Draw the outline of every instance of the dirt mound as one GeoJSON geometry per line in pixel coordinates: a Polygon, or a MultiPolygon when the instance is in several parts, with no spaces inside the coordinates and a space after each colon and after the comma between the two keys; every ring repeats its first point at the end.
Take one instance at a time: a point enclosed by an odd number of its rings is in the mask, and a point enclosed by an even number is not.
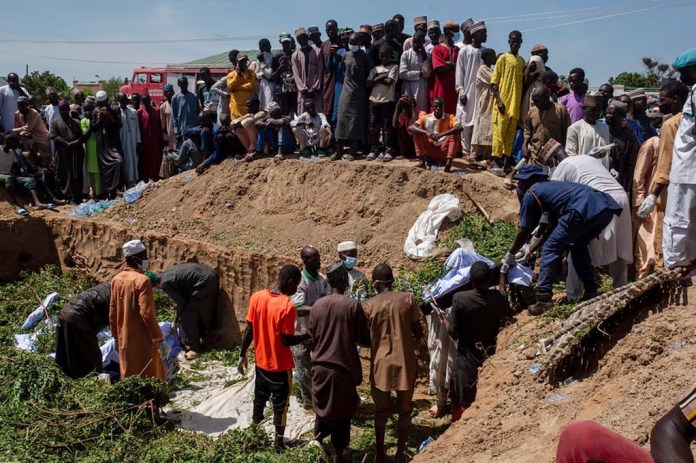
{"type": "Polygon", "coordinates": [[[384,260],[399,268],[411,265],[403,251],[403,244],[409,229],[434,196],[443,193],[459,195],[464,212],[475,212],[475,208],[467,193],[476,199],[494,219],[514,220],[519,206],[515,195],[503,189],[501,180],[487,173],[471,173],[464,176],[416,169],[406,161],[383,165],[365,162],[343,163],[318,162],[306,163],[292,160],[277,164],[268,159],[252,163],[226,161],[200,177],[190,172],[161,182],[158,189],[149,192],[137,203],[115,207],[98,220],[116,220],[126,227],[138,230],[151,230],[171,236],[190,238],[206,241],[228,248],[244,249],[281,256],[297,257],[302,246],[312,243],[326,257],[324,265],[336,256],[335,245],[342,240],[354,240],[360,244],[360,268],[368,268],[384,260]]]}
{"type": "MultiPolygon", "coordinates": [[[[663,297],[645,301],[631,318],[623,321],[625,327],[637,322],[626,334],[618,327],[611,350],[594,364],[588,357],[589,371],[577,381],[571,378],[556,388],[535,381],[530,372],[536,349],[529,346],[552,330],[551,324],[522,315],[501,333],[498,340],[498,352],[487,361],[480,374],[477,401],[464,414],[462,421],[455,424],[417,458],[416,462],[498,462],[533,463],[554,461],[556,445],[562,428],[574,420],[593,420],[643,445],[647,444],[650,431],[655,422],[676,404],[694,381],[693,359],[696,355],[696,320],[693,315],[696,304],[696,288],[691,287],[669,305],[663,297]]],[[[592,350],[602,342],[593,342],[586,355],[591,358],[592,350]]],[[[607,337],[599,332],[597,337],[607,337]]]]}

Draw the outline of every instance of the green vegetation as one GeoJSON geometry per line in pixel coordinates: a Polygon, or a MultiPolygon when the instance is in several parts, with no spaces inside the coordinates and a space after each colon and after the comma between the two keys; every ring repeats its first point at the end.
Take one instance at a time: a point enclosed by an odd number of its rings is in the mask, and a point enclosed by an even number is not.
{"type": "MultiPolygon", "coordinates": [[[[94,286],[97,282],[86,274],[78,272],[66,272],[62,275],[57,266],[47,266],[37,273],[23,272],[17,281],[0,286],[0,346],[14,346],[14,334],[21,333],[21,327],[27,316],[37,308],[45,296],[53,292],[59,293],[61,299],[47,307],[49,315],[56,316],[64,304],[81,292],[94,286]]],[[[53,352],[55,344],[55,330],[50,330],[40,335],[37,344],[37,352],[45,354],[53,352]]]]}
{"type": "MultiPolygon", "coordinates": [[[[517,228],[513,223],[497,221],[492,224],[488,223],[481,215],[465,215],[457,225],[438,241],[438,248],[443,249],[454,249],[458,247],[457,241],[467,239],[472,242],[477,253],[496,262],[501,261],[516,236],[517,228]]],[[[395,289],[402,291],[413,291],[418,301],[422,300],[421,288],[434,282],[445,274],[444,262],[436,259],[427,259],[414,271],[400,272],[395,289]]]]}
{"type": "Polygon", "coordinates": [[[216,440],[204,435],[178,430],[172,422],[160,416],[158,409],[169,401],[168,385],[158,380],[130,377],[111,386],[94,376],[78,380],[72,380],[64,376],[52,360],[45,356],[4,346],[0,352],[0,461],[83,462],[227,462],[231,463],[276,462],[280,463],[301,462],[311,463],[324,461],[320,450],[315,448],[295,448],[282,452],[273,449],[270,439],[264,430],[255,426],[226,433],[216,440]]]}

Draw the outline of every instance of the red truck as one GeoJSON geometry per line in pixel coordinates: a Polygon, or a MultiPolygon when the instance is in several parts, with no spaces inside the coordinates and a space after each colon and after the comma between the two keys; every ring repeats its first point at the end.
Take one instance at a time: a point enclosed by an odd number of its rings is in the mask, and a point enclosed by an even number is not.
{"type": "MultiPolygon", "coordinates": [[[[196,83],[199,79],[199,74],[200,68],[205,66],[200,64],[192,65],[185,65],[169,65],[165,67],[150,68],[148,67],[141,67],[134,70],[131,81],[120,87],[119,91],[129,96],[134,93],[142,94],[147,93],[151,96],[153,103],[160,104],[163,100],[163,87],[167,84],[172,84],[176,93],[180,91],[177,84],[177,79],[183,76],[188,77],[189,83],[189,91],[195,92],[196,83]]],[[[207,66],[210,69],[212,77],[217,80],[226,75],[231,71],[228,67],[221,67],[217,66],[207,66]]]]}

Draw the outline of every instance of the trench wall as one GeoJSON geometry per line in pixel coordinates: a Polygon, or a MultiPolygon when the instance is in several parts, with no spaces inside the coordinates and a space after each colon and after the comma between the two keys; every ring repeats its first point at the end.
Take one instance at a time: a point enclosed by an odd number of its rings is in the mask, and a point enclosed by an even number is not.
{"type": "Polygon", "coordinates": [[[240,329],[245,317],[251,292],[273,284],[280,268],[287,263],[296,263],[291,259],[223,248],[195,240],[172,238],[155,231],[136,233],[117,224],[106,222],[96,222],[85,219],[74,219],[62,216],[7,220],[0,220],[0,280],[9,280],[17,277],[23,269],[36,270],[47,264],[57,264],[63,269],[82,269],[101,281],[110,279],[123,267],[122,243],[132,239],[142,239],[148,249],[151,270],[160,273],[173,265],[184,262],[194,262],[207,265],[217,270],[220,276],[221,289],[218,305],[220,328],[213,338],[213,343],[223,348],[239,343],[241,336],[240,329]]]}

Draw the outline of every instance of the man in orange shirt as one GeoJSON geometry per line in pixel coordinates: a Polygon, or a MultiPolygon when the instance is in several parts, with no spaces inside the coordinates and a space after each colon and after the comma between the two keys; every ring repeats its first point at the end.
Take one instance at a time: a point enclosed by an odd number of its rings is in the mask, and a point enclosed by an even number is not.
{"type": "Polygon", "coordinates": [[[112,279],[109,314],[110,328],[118,349],[120,360],[120,374],[122,379],[129,376],[154,377],[166,382],[166,374],[161,354],[167,355],[163,334],[158,324],[151,279],[143,273],[148,269],[148,257],[146,248],[140,240],[133,240],[122,245],[127,267],[112,279]]]}
{"type": "Polygon", "coordinates": [[[416,155],[420,159],[419,167],[426,168],[426,158],[428,164],[433,161],[446,161],[444,172],[449,172],[456,153],[461,150],[461,139],[458,134],[463,130],[455,115],[444,113],[445,103],[444,98],[438,97],[433,100],[433,113],[427,114],[422,114],[419,118],[409,129],[415,145],[416,155]]]}
{"type": "Polygon", "coordinates": [[[271,289],[264,289],[255,293],[251,296],[249,309],[246,320],[247,326],[243,336],[239,362],[237,369],[242,376],[247,365],[246,353],[253,340],[256,363],[256,372],[253,408],[253,422],[259,424],[264,418],[264,409],[269,397],[272,401],[274,417],[273,421],[276,431],[275,445],[282,448],[291,391],[292,371],[295,365],[290,347],[311,339],[309,334],[295,336],[296,309],[290,298],[296,291],[301,279],[301,272],[296,265],[286,265],[281,270],[275,286],[271,289]]]}

